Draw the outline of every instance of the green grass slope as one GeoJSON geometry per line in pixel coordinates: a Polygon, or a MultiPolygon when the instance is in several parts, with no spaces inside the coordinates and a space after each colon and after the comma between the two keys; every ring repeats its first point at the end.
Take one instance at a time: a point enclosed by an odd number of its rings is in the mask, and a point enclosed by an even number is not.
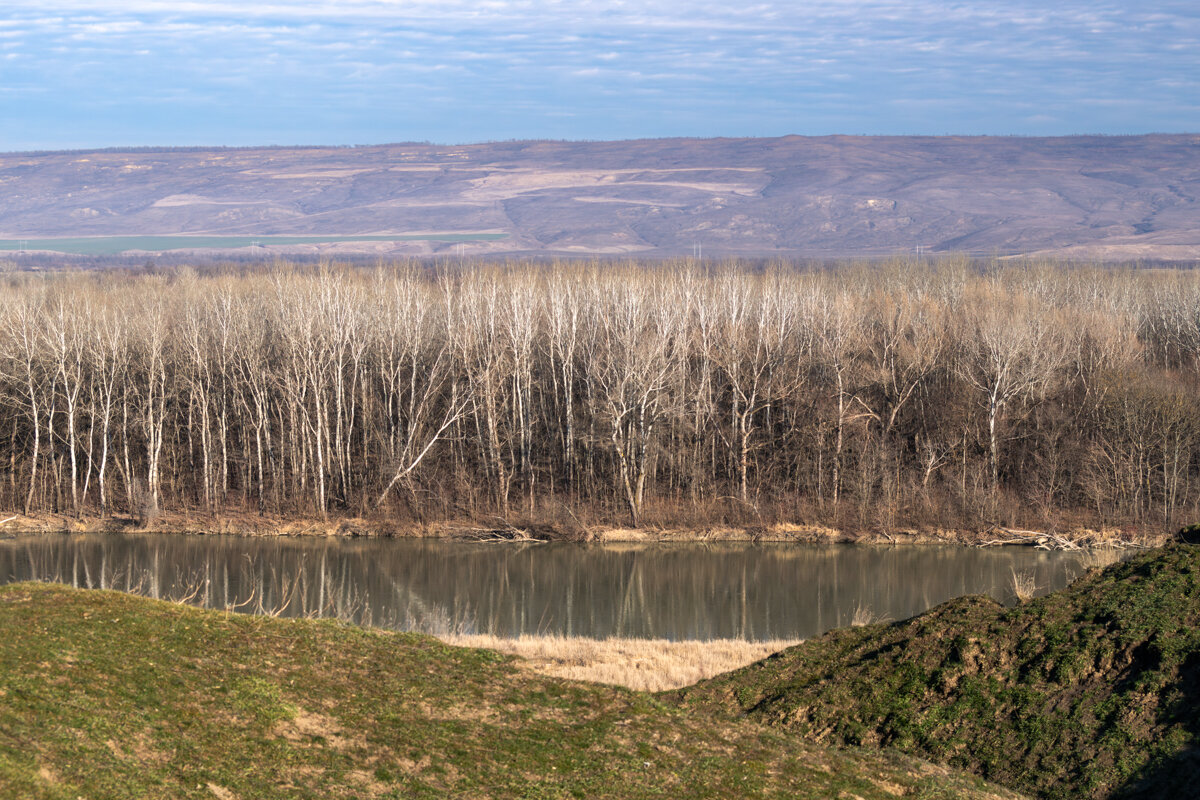
{"type": "Polygon", "coordinates": [[[972,771],[998,783],[1044,797],[1196,797],[1200,789],[1200,548],[1176,546],[1091,574],[1062,591],[1008,610],[979,596],[955,600],[909,621],[834,632],[679,693],[685,709],[733,712],[790,731],[811,742],[882,745],[972,771]]]}
{"type": "Polygon", "coordinates": [[[673,707],[645,693],[539,677],[494,652],[450,647],[428,637],[372,631],[321,621],[271,619],[204,611],[115,593],[19,583],[0,589],[0,798],[290,798],[459,797],[532,798],[751,797],[1008,797],[978,780],[900,754],[809,745],[745,720],[729,720],[673,707]]]}

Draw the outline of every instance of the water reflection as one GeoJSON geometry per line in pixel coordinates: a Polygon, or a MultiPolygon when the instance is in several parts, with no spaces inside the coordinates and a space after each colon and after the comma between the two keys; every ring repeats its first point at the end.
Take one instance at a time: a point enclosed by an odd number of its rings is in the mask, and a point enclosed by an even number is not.
{"type": "Polygon", "coordinates": [[[1025,548],[981,549],[925,547],[874,548],[730,543],[671,545],[511,545],[412,540],[280,539],[168,535],[51,535],[0,541],[0,582],[34,579],[137,592],[155,598],[183,600],[208,607],[291,616],[328,616],[358,623],[408,630],[516,635],[524,633],[699,639],[737,637],[750,639],[803,638],[849,624],[864,611],[877,618],[904,619],[958,595],[984,593],[1011,603],[1013,573],[1032,575],[1040,594],[1063,587],[1087,568],[1117,556],[1041,552],[1025,548]]]}

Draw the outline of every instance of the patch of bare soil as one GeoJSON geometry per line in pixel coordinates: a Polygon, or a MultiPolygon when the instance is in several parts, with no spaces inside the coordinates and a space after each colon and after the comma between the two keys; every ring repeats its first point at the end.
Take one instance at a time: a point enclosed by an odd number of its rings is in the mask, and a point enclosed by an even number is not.
{"type": "Polygon", "coordinates": [[[320,743],[334,750],[362,749],[366,748],[366,739],[360,735],[346,734],[334,718],[324,714],[298,709],[291,719],[282,720],[275,725],[276,733],[294,744],[309,744],[320,743]]]}
{"type": "Polygon", "coordinates": [[[212,782],[207,782],[206,787],[211,794],[218,800],[237,800],[237,796],[230,790],[212,782]]]}

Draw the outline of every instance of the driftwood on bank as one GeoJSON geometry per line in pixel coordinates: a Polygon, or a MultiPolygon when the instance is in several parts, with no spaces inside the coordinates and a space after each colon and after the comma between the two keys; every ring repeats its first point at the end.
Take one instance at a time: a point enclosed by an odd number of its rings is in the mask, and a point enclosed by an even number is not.
{"type": "Polygon", "coordinates": [[[1041,550],[1064,551],[1076,551],[1091,548],[1136,549],[1148,549],[1149,545],[1106,535],[1096,531],[1086,531],[1069,536],[1052,532],[1017,529],[996,526],[985,532],[993,538],[978,543],[979,547],[1010,546],[1031,546],[1041,550]]]}
{"type": "Polygon", "coordinates": [[[503,542],[508,543],[517,542],[539,544],[547,542],[547,538],[536,535],[537,532],[505,523],[492,527],[456,527],[451,529],[452,537],[457,539],[480,542],[503,542]]]}

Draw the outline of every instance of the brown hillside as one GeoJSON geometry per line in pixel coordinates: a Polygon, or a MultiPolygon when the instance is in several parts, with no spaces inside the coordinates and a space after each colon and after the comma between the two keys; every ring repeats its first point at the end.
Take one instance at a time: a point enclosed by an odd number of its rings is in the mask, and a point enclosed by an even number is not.
{"type": "MultiPolygon", "coordinates": [[[[1003,138],[989,137],[790,137],[771,139],[673,139],[612,142],[522,142],[451,146],[408,144],[347,148],[182,149],[1,155],[0,160],[0,238],[102,235],[198,234],[215,235],[367,235],[457,231],[507,233],[503,240],[466,245],[468,253],[497,252],[671,255],[703,247],[703,254],[838,256],[950,251],[988,255],[1029,253],[1091,259],[1191,259],[1200,256],[1200,135],[1158,135],[1129,137],[1003,138]]],[[[412,242],[337,244],[333,252],[438,252],[458,245],[412,242]]],[[[330,250],[329,245],[299,245],[292,252],[330,250]]]]}

